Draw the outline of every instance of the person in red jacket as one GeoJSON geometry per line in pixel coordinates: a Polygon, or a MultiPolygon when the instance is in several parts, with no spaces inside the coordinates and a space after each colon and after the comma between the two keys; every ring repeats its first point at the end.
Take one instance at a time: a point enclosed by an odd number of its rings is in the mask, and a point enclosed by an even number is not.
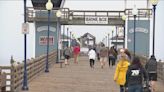
{"type": "Polygon", "coordinates": [[[74,58],[74,63],[78,63],[78,58],[80,51],[80,47],[81,46],[78,45],[74,46],[73,50],[74,58]]]}

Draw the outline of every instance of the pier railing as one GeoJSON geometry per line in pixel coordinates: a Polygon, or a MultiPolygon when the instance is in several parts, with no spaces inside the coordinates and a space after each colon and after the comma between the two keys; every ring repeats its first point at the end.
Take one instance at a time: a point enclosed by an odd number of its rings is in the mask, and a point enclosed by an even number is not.
{"type": "MultiPolygon", "coordinates": [[[[3,80],[4,82],[5,88],[6,92],[17,92],[21,89],[23,82],[24,63],[22,62],[23,63],[18,63],[13,60],[13,58],[11,58],[11,66],[0,66],[0,69],[4,71],[5,71],[5,77],[1,78],[0,80],[3,80]]],[[[27,76],[28,82],[29,82],[38,76],[40,73],[45,71],[46,59],[46,55],[41,55],[43,56],[40,56],[34,59],[27,60],[27,76]]],[[[56,62],[56,55],[57,55],[55,51],[54,51],[50,53],[48,59],[49,57],[49,63],[48,61],[49,66],[54,65],[52,64],[56,62]]]]}
{"type": "MultiPolygon", "coordinates": [[[[164,83],[164,62],[161,61],[157,61],[157,74],[158,80],[159,80],[164,83]]],[[[146,63],[148,61],[148,57],[144,56],[146,57],[140,56],[139,56],[142,62],[141,62],[144,67],[146,63]]]]}
{"type": "Polygon", "coordinates": [[[6,79],[6,74],[4,73],[0,70],[0,92],[4,92],[5,90],[6,84],[5,81],[6,83],[5,77],[6,79]]]}
{"type": "MultiPolygon", "coordinates": [[[[23,74],[24,68],[23,63],[17,64],[13,59],[12,57],[11,62],[12,62],[11,66],[0,66],[0,70],[2,70],[0,77],[0,91],[1,92],[1,90],[6,90],[6,92],[17,92],[21,89],[23,81],[23,74]]],[[[46,55],[42,55],[42,56],[35,58],[36,59],[27,60],[27,71],[28,79],[28,83],[30,82],[40,74],[43,72],[44,72],[46,63],[46,55]]],[[[158,80],[159,80],[164,83],[164,62],[160,62],[159,60],[157,68],[158,76],[158,80]]],[[[56,53],[55,51],[49,54],[49,66],[53,65],[53,61],[55,64],[57,54],[56,53]]],[[[141,60],[143,65],[148,61],[148,57],[139,56],[141,60]]]]}
{"type": "Polygon", "coordinates": [[[157,66],[158,70],[157,68],[157,74],[159,75],[157,75],[159,79],[159,80],[163,81],[164,84],[164,62],[159,61],[157,66]]]}

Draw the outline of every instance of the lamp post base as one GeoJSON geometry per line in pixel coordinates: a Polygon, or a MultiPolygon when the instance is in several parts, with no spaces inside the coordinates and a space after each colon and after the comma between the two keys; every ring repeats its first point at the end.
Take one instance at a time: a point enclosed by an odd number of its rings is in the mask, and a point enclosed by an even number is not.
{"type": "Polygon", "coordinates": [[[150,59],[152,59],[156,61],[157,63],[155,56],[153,55],[151,55],[150,59]]]}
{"type": "Polygon", "coordinates": [[[46,69],[45,72],[48,73],[50,71],[46,69]]]}
{"type": "Polygon", "coordinates": [[[23,85],[22,90],[29,90],[28,86],[24,86],[23,85]]]}

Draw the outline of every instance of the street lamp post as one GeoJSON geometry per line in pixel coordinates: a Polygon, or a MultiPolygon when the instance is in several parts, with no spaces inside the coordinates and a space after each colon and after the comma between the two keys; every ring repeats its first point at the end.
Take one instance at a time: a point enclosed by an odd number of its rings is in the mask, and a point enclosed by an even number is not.
{"type": "Polygon", "coordinates": [[[71,35],[73,34],[70,32],[70,48],[71,46],[71,40],[72,42],[71,38],[72,39],[71,35]]]}
{"type": "MultiPolygon", "coordinates": [[[[62,50],[63,48],[62,53],[61,59],[62,58],[63,60],[64,56],[64,43],[65,31],[65,26],[63,24],[63,34],[61,42],[62,46],[62,50]]],[[[58,63],[58,59],[57,57],[57,61],[58,63]]],[[[58,49],[57,51],[58,54],[58,49]]],[[[58,46],[56,47],[58,48],[58,46]]]]}
{"type": "Polygon", "coordinates": [[[103,44],[105,44],[105,38],[103,38],[102,41],[103,44]]]}
{"type": "Polygon", "coordinates": [[[153,8],[153,44],[152,51],[152,55],[155,59],[154,49],[155,51],[155,18],[156,12],[156,8],[158,1],[159,0],[151,0],[151,1],[153,8]]]}
{"type": "Polygon", "coordinates": [[[136,6],[134,6],[132,13],[133,13],[134,21],[134,37],[133,35],[134,39],[133,38],[134,42],[133,40],[134,44],[134,46],[133,44],[134,48],[133,46],[134,52],[134,56],[135,56],[135,45],[136,33],[136,19],[138,11],[137,10],[136,6]]]}
{"type": "MultiPolygon", "coordinates": [[[[56,13],[57,19],[57,63],[59,63],[60,59],[60,53],[59,46],[59,42],[60,38],[59,40],[60,33],[59,30],[60,32],[59,28],[59,24],[61,15],[61,11],[59,9],[56,13]]],[[[63,27],[64,27],[64,26],[63,25],[63,27]]],[[[64,39],[64,38],[63,37],[63,39],[64,39]]]]}
{"type": "Polygon", "coordinates": [[[124,32],[123,35],[123,39],[124,45],[123,43],[123,48],[125,48],[125,28],[126,24],[125,19],[126,21],[126,16],[124,14],[122,17],[123,22],[124,20],[123,32],[124,32]]]}
{"type": "MultiPolygon", "coordinates": [[[[26,37],[27,39],[26,34],[24,34],[24,69],[23,82],[22,90],[28,90],[27,79],[27,70],[26,59],[26,55],[27,51],[26,53],[27,48],[26,47],[27,40],[26,37]]],[[[24,0],[24,23],[26,23],[26,2],[28,1],[24,0]]]]}
{"type": "Polygon", "coordinates": [[[112,31],[112,45],[113,43],[113,29],[112,31]]]}
{"type": "Polygon", "coordinates": [[[52,2],[50,1],[52,0],[48,0],[48,2],[46,4],[46,8],[48,11],[48,25],[47,38],[47,50],[46,63],[46,67],[45,71],[46,73],[49,72],[49,66],[48,64],[49,60],[48,62],[49,58],[48,60],[49,50],[49,41],[50,27],[50,11],[52,10],[53,6],[52,2]]]}
{"type": "Polygon", "coordinates": [[[110,34],[108,32],[108,48],[110,48],[109,45],[109,36],[110,34]]]}
{"type": "Polygon", "coordinates": [[[67,47],[69,47],[69,36],[68,32],[69,28],[67,28],[67,40],[68,44],[67,42],[67,47]]]}
{"type": "Polygon", "coordinates": [[[65,37],[64,39],[65,35],[65,26],[63,24],[63,40],[62,45],[64,50],[64,41],[65,37]]]}
{"type": "Polygon", "coordinates": [[[108,45],[108,40],[106,35],[105,37],[106,43],[106,47],[108,46],[107,43],[108,45]]]}
{"type": "Polygon", "coordinates": [[[117,50],[117,45],[118,33],[117,34],[118,30],[117,25],[116,27],[116,48],[117,50]]]}

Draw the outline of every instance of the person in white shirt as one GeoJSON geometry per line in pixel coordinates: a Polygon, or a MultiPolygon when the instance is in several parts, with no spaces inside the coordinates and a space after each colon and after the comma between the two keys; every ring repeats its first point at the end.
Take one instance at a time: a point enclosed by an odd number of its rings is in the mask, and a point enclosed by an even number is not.
{"type": "Polygon", "coordinates": [[[90,62],[90,67],[93,68],[94,68],[95,61],[96,57],[96,53],[94,49],[90,49],[88,53],[89,58],[90,62]]]}

